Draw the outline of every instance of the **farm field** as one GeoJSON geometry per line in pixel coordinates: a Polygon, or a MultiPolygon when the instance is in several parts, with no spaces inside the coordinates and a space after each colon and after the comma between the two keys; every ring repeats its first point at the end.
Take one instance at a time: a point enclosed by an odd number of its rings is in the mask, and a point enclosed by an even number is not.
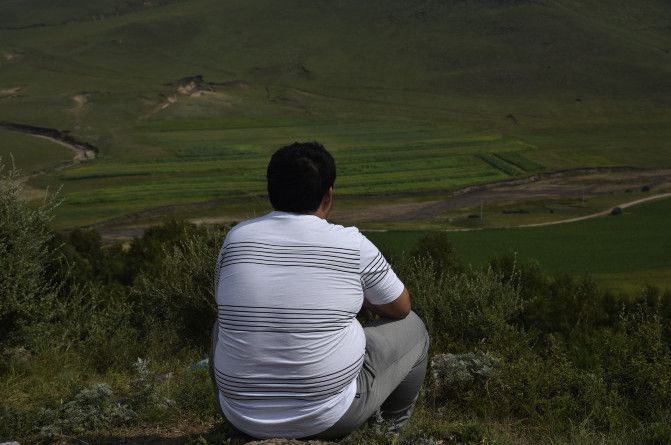
{"type": "MultiPolygon", "coordinates": [[[[458,256],[467,264],[482,265],[495,256],[514,253],[521,262],[537,260],[542,268],[547,271],[580,274],[588,273],[607,288],[637,292],[646,282],[671,290],[671,252],[668,248],[671,243],[671,232],[668,228],[669,215],[671,211],[671,198],[626,209],[621,215],[603,217],[581,222],[541,227],[502,229],[491,229],[467,232],[453,232],[448,235],[458,256]]],[[[367,232],[366,236],[383,246],[389,252],[397,254],[411,251],[425,231],[389,231],[385,232],[367,232]]]]}
{"type": "MultiPolygon", "coordinates": [[[[42,175],[30,180],[31,188],[62,187],[64,202],[54,220],[59,228],[148,223],[167,213],[238,220],[266,210],[263,177],[266,160],[275,147],[297,140],[317,139],[334,152],[339,164],[338,188],[344,203],[354,208],[372,198],[401,203],[440,198],[464,186],[527,176],[540,172],[589,167],[634,167],[647,169],[671,167],[671,109],[670,104],[671,36],[666,25],[671,14],[669,6],[653,0],[632,4],[620,0],[577,2],[476,2],[396,4],[384,1],[329,3],[295,1],[279,3],[262,0],[246,2],[203,0],[146,2],[82,1],[55,4],[41,0],[26,2],[2,0],[0,23],[0,120],[63,130],[99,148],[96,160],[72,169],[42,175]]],[[[21,150],[25,158],[46,160],[40,142],[21,150]]],[[[10,151],[11,137],[0,138],[0,154],[10,151]]]]}
{"type": "MultiPolygon", "coordinates": [[[[338,161],[338,195],[345,199],[356,197],[435,194],[465,186],[509,178],[507,174],[472,153],[485,152],[494,157],[496,153],[510,153],[522,158],[525,147],[502,137],[471,134],[427,126],[399,129],[384,123],[365,123],[361,124],[319,125],[302,127],[185,131],[142,133],[144,143],[162,147],[168,153],[160,158],[119,161],[104,161],[59,173],[57,177],[67,197],[61,212],[66,222],[77,225],[90,224],[100,218],[117,216],[115,210],[124,206],[141,208],[217,200],[223,208],[239,202],[253,203],[249,211],[266,208],[265,189],[265,167],[272,151],[282,144],[299,138],[320,140],[331,150],[338,161]]],[[[51,184],[47,178],[42,184],[51,184]]]]}

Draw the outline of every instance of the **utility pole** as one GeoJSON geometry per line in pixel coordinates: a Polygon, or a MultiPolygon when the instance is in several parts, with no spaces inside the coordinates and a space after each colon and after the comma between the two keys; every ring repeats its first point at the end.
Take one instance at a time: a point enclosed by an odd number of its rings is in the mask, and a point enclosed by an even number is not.
{"type": "Polygon", "coordinates": [[[483,222],[483,203],[481,199],[480,206],[480,217],[481,225],[483,222]]]}

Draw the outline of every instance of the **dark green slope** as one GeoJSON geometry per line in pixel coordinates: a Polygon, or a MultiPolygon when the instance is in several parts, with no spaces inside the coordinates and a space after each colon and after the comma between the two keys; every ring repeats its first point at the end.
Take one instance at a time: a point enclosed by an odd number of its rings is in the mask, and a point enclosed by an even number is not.
{"type": "Polygon", "coordinates": [[[72,6],[78,2],[55,2],[0,2],[0,9],[7,12],[0,23],[5,27],[47,22],[52,15],[65,25],[0,32],[2,50],[22,56],[0,66],[1,83],[22,83],[44,96],[103,88],[120,95],[131,90],[154,92],[164,83],[191,74],[204,74],[215,80],[243,79],[255,84],[276,84],[347,95],[395,100],[401,104],[428,101],[432,106],[448,110],[455,105],[437,98],[406,97],[403,91],[444,95],[461,100],[471,98],[480,106],[498,106],[520,101],[536,105],[527,114],[545,115],[568,106],[564,101],[580,99],[586,109],[593,103],[620,109],[633,100],[636,108],[654,109],[668,106],[671,89],[671,29],[671,5],[665,2],[587,2],[468,1],[460,2],[314,1],[186,1],[162,7],[143,7],[141,2],[81,2],[81,11],[72,6]]]}

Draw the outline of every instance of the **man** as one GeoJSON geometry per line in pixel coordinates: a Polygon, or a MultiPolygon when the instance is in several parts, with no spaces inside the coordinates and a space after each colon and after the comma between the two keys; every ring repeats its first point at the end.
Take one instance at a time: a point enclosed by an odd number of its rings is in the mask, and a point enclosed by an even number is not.
{"type": "Polygon", "coordinates": [[[397,430],[409,419],[426,372],[428,337],[423,323],[411,309],[410,295],[376,247],[354,227],[345,228],[325,221],[333,202],[333,188],[336,175],[333,157],[319,143],[294,143],[275,152],[267,168],[268,195],[275,212],[238,224],[228,234],[219,255],[215,279],[218,319],[213,330],[211,370],[220,409],[229,422],[246,434],[258,438],[341,437],[356,429],[378,410],[397,430]],[[355,317],[362,306],[384,317],[363,329],[355,317]]]}

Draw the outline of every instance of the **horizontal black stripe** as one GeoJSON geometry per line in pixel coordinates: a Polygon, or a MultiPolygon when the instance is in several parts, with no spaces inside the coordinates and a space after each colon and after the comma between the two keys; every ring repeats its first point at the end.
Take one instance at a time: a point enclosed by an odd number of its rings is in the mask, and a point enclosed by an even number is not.
{"type": "Polygon", "coordinates": [[[316,327],[306,328],[288,327],[284,328],[276,326],[257,326],[235,325],[224,324],[220,322],[219,325],[222,331],[251,332],[270,332],[288,334],[301,334],[323,332],[336,332],[341,331],[348,326],[321,328],[314,328],[316,327]]]}
{"type": "Polygon", "coordinates": [[[218,311],[220,315],[224,315],[244,318],[247,317],[272,318],[306,320],[349,320],[355,317],[355,314],[350,314],[302,313],[280,312],[268,312],[246,311],[238,311],[225,308],[219,308],[218,311]]]}
{"type": "Polygon", "coordinates": [[[238,261],[227,264],[221,268],[236,264],[254,264],[274,266],[285,267],[301,267],[318,268],[332,270],[340,272],[349,273],[353,273],[358,274],[358,271],[355,269],[348,269],[338,268],[331,266],[327,266],[319,264],[298,263],[288,264],[280,264],[276,262],[264,262],[257,260],[251,261],[238,261]]]}
{"type": "Polygon", "coordinates": [[[251,253],[273,255],[290,255],[313,256],[327,257],[341,259],[349,261],[356,261],[358,264],[358,256],[353,256],[349,254],[334,253],[330,252],[317,251],[285,250],[274,250],[262,248],[262,249],[243,247],[237,247],[224,250],[222,256],[237,254],[251,253]]]}
{"type": "Polygon", "coordinates": [[[225,383],[231,390],[235,390],[239,389],[248,392],[256,391],[261,392],[266,389],[277,389],[278,386],[292,389],[296,388],[317,389],[324,389],[341,385],[345,380],[348,384],[358,373],[360,368],[354,368],[353,371],[345,375],[336,377],[329,381],[309,383],[300,382],[288,383],[284,382],[247,384],[238,382],[230,381],[225,377],[218,375],[221,381],[225,383]]]}
{"type": "Polygon", "coordinates": [[[306,308],[284,307],[255,306],[232,305],[221,303],[217,305],[220,307],[237,308],[230,310],[235,310],[241,312],[252,312],[252,310],[261,309],[269,309],[275,311],[305,311],[311,313],[316,310],[321,312],[330,313],[342,313],[346,314],[357,315],[357,313],[343,310],[324,308],[306,308]],[[238,308],[245,308],[243,309],[236,309],[238,308]]]}
{"type": "Polygon", "coordinates": [[[281,320],[277,321],[261,320],[244,320],[228,319],[221,317],[219,317],[220,324],[228,326],[251,328],[256,327],[282,328],[303,329],[309,330],[314,329],[346,327],[351,323],[348,322],[322,322],[309,324],[301,322],[297,322],[293,323],[281,320]]]}
{"type": "Polygon", "coordinates": [[[341,391],[345,388],[356,378],[356,374],[351,374],[346,381],[338,383],[337,386],[329,385],[323,388],[305,389],[307,388],[288,388],[284,389],[270,388],[247,388],[241,389],[227,386],[226,382],[222,382],[218,376],[215,376],[219,389],[235,395],[242,395],[246,393],[250,393],[274,395],[279,393],[300,394],[306,396],[319,396],[333,392],[337,392],[341,391]]]}
{"type": "Polygon", "coordinates": [[[320,250],[327,250],[331,249],[336,250],[353,252],[358,254],[359,250],[332,246],[316,245],[281,245],[265,243],[249,241],[241,241],[239,242],[229,242],[224,248],[227,246],[238,245],[250,245],[267,246],[277,248],[310,248],[320,250]]]}
{"type": "Polygon", "coordinates": [[[262,317],[241,319],[241,318],[228,317],[220,314],[218,317],[219,320],[225,320],[225,322],[250,323],[251,324],[274,324],[297,325],[348,325],[350,320],[334,320],[312,321],[293,321],[290,319],[262,317]]]}
{"type": "Polygon", "coordinates": [[[287,333],[291,334],[308,333],[314,333],[321,332],[319,333],[330,332],[336,332],[340,331],[346,327],[337,328],[321,329],[310,328],[312,329],[295,329],[267,328],[260,327],[258,328],[245,328],[234,326],[221,326],[219,327],[225,328],[224,331],[247,332],[272,333],[287,333]]]}
{"type": "Polygon", "coordinates": [[[350,371],[358,365],[362,363],[364,359],[364,355],[361,355],[358,359],[341,369],[324,375],[307,377],[306,376],[286,377],[272,377],[264,378],[250,377],[234,376],[223,372],[215,368],[216,371],[225,376],[231,379],[260,381],[263,380],[269,380],[273,382],[278,381],[310,381],[323,379],[329,377],[341,375],[350,371]]]}
{"type": "Polygon", "coordinates": [[[303,396],[295,394],[278,395],[266,396],[243,396],[228,394],[220,388],[218,388],[219,390],[226,398],[234,400],[247,401],[255,400],[266,401],[269,399],[287,399],[292,400],[307,401],[324,400],[332,396],[334,396],[342,392],[344,389],[339,391],[335,391],[331,393],[318,396],[303,396]]]}
{"type": "MultiPolygon", "coordinates": [[[[269,321],[274,320],[290,322],[296,321],[296,322],[300,323],[304,320],[309,320],[309,322],[304,322],[313,324],[331,321],[336,322],[347,322],[354,318],[354,316],[322,316],[306,317],[288,316],[289,314],[282,314],[287,316],[267,315],[260,315],[246,314],[232,313],[224,310],[220,310],[218,316],[223,318],[228,317],[228,319],[240,321],[252,321],[256,319],[262,319],[261,321],[268,319],[269,321]],[[319,321],[312,323],[315,320],[319,321]]],[[[298,314],[302,316],[306,314],[298,314]]]]}
{"type": "Polygon", "coordinates": [[[348,262],[336,259],[328,259],[321,257],[306,257],[298,255],[272,255],[252,253],[242,253],[238,254],[225,255],[222,259],[220,263],[222,267],[229,262],[240,259],[260,259],[269,261],[288,260],[292,260],[310,262],[316,262],[340,267],[355,268],[358,270],[358,263],[352,262],[348,262]]]}
{"type": "Polygon", "coordinates": [[[349,384],[358,374],[358,368],[356,371],[331,382],[323,384],[297,384],[293,386],[289,386],[285,383],[264,384],[244,385],[227,381],[223,377],[218,376],[220,385],[229,391],[238,393],[249,392],[269,393],[286,392],[317,393],[321,393],[332,390],[341,389],[349,384]]]}

